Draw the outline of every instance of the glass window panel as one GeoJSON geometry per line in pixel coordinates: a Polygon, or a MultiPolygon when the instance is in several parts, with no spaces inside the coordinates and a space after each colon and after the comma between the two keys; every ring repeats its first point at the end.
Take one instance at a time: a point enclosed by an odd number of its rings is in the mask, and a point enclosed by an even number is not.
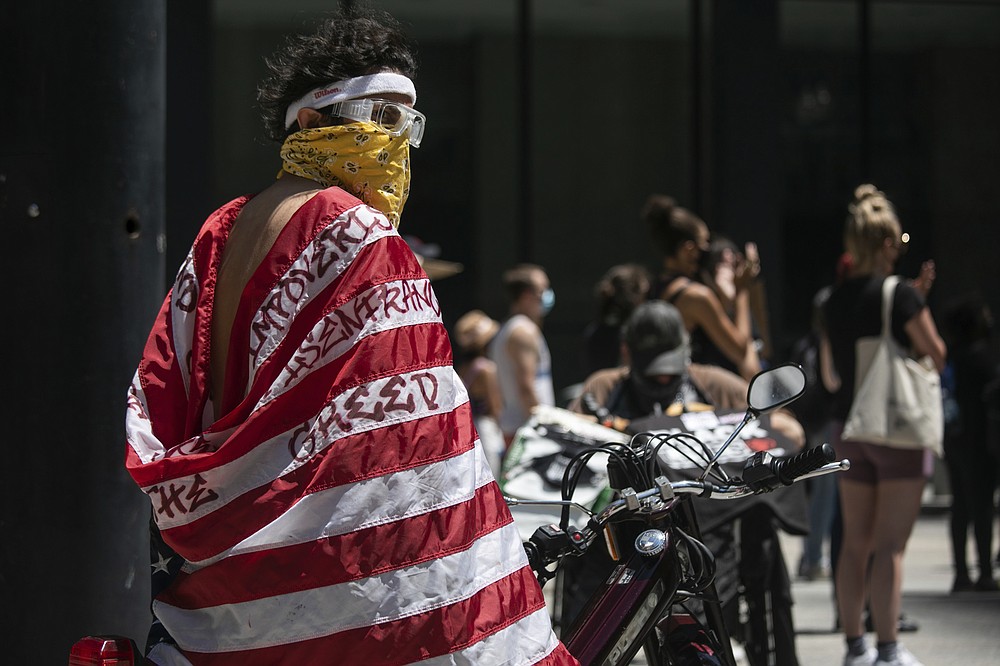
{"type": "Polygon", "coordinates": [[[940,312],[950,299],[974,291],[991,295],[994,312],[1000,305],[993,286],[1000,283],[1000,271],[991,251],[1000,240],[996,219],[1000,216],[1000,194],[995,184],[1000,181],[1000,77],[1000,4],[993,2],[940,2],[874,2],[871,14],[871,172],[873,181],[889,194],[896,205],[904,229],[911,233],[910,249],[897,268],[903,275],[916,275],[923,260],[936,259],[938,279],[930,302],[940,312]]]}
{"type": "Polygon", "coordinates": [[[797,278],[784,281],[786,321],[778,323],[776,330],[785,332],[807,330],[812,298],[819,289],[833,279],[836,262],[842,251],[842,230],[848,196],[861,177],[860,51],[858,36],[858,11],[856,3],[788,0],[779,4],[782,80],[781,119],[781,147],[784,167],[783,210],[783,239],[786,274],[797,278]]]}

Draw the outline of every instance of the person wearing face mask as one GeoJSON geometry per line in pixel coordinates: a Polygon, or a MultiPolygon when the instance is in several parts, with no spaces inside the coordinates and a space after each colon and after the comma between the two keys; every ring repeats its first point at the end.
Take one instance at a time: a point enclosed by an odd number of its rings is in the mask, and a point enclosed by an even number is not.
{"type": "Polygon", "coordinates": [[[258,91],[268,134],[280,144],[281,172],[264,191],[226,203],[205,221],[155,321],[128,395],[126,418],[126,469],[152,502],[152,626],[147,647],[148,661],[162,666],[217,663],[322,664],[451,663],[578,664],[553,633],[545,602],[482,448],[478,446],[467,392],[453,367],[450,343],[429,278],[397,229],[409,190],[410,148],[420,146],[425,118],[415,109],[414,50],[390,16],[359,10],[322,20],[311,33],[291,36],[268,62],[270,75],[258,91]]]}
{"type": "MultiPolygon", "coordinates": [[[[622,328],[622,353],[626,366],[598,371],[585,379],[580,396],[570,406],[570,410],[594,415],[609,426],[628,431],[630,422],[659,414],[674,416],[693,411],[746,409],[747,381],[721,367],[692,363],[689,337],[679,308],[655,298],[637,306],[622,328]]],[[[776,528],[780,524],[805,522],[803,488],[792,486],[784,490],[798,492],[798,503],[791,496],[783,500],[786,504],[767,504],[711,502],[695,506],[705,542],[717,557],[717,589],[734,636],[737,630],[738,593],[741,587],[751,615],[745,634],[747,658],[752,666],[768,664],[797,665],[791,607],[791,587],[776,528]],[[713,513],[718,509],[738,512],[724,515],[713,513]]],[[[566,627],[601,580],[605,579],[615,564],[603,549],[591,549],[580,561],[562,565],[565,578],[562,625],[566,627]]],[[[778,410],[771,415],[771,426],[798,448],[805,442],[804,430],[789,411],[778,410]]]]}
{"type": "Polygon", "coordinates": [[[553,308],[555,296],[544,268],[533,264],[521,264],[506,271],[502,277],[504,291],[509,305],[509,315],[490,345],[489,356],[496,363],[503,404],[499,421],[507,447],[511,443],[517,430],[528,420],[534,407],[538,405],[555,405],[555,399],[550,352],[541,328],[544,318],[553,308]]]}
{"type": "Polygon", "coordinates": [[[697,281],[700,273],[710,264],[710,232],[705,222],[667,196],[655,193],[649,197],[640,214],[663,257],[663,270],[650,292],[650,297],[661,299],[676,306],[683,316],[685,327],[690,334],[693,359],[701,363],[723,364],[748,380],[762,368],[754,341],[749,291],[760,270],[755,248],[747,247],[747,253],[734,265],[732,315],[728,314],[719,297],[711,288],[697,281]]]}

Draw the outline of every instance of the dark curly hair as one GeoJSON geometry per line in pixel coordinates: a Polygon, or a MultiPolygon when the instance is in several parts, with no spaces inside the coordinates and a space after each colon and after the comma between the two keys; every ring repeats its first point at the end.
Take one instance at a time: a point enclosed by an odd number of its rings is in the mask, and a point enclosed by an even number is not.
{"type": "Polygon", "coordinates": [[[322,19],[311,33],[288,36],[284,45],[265,61],[270,74],[259,86],[257,97],[268,138],[280,142],[286,138],[285,115],[288,106],[310,90],[323,84],[387,70],[413,78],[416,70],[415,47],[403,33],[398,22],[387,13],[365,9],[353,9],[334,16],[322,19]]]}
{"type": "Polygon", "coordinates": [[[649,271],[643,266],[633,263],[627,263],[611,266],[594,287],[594,295],[598,304],[598,318],[602,321],[619,324],[625,321],[631,313],[638,305],[646,300],[652,281],[649,271]]]}
{"type": "Polygon", "coordinates": [[[654,194],[649,196],[640,213],[641,219],[647,224],[654,243],[665,256],[673,256],[686,241],[697,241],[699,228],[706,225],[700,218],[690,211],[679,206],[673,198],[660,194],[654,194]]]}

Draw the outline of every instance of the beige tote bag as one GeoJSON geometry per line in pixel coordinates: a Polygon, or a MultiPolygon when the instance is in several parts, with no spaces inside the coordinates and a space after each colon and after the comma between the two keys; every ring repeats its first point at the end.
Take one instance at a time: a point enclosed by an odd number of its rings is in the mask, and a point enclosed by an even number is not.
{"type": "Polygon", "coordinates": [[[891,334],[891,315],[894,291],[900,277],[891,275],[884,281],[882,289],[882,331],[880,337],[859,338],[856,347],[856,375],[854,399],[842,435],[842,439],[875,443],[900,448],[929,448],[941,456],[943,435],[943,407],[939,375],[929,357],[914,359],[900,345],[891,334]]]}

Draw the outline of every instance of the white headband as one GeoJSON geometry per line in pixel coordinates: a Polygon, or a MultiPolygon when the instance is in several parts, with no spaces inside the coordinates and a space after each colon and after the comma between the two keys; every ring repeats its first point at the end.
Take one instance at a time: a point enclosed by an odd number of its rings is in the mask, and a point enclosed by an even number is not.
{"type": "Polygon", "coordinates": [[[360,76],[322,86],[307,93],[288,107],[285,118],[286,130],[296,121],[298,111],[304,108],[320,108],[346,100],[386,93],[396,93],[409,96],[411,105],[416,103],[416,92],[413,82],[406,76],[391,72],[381,72],[375,74],[360,76]]]}

